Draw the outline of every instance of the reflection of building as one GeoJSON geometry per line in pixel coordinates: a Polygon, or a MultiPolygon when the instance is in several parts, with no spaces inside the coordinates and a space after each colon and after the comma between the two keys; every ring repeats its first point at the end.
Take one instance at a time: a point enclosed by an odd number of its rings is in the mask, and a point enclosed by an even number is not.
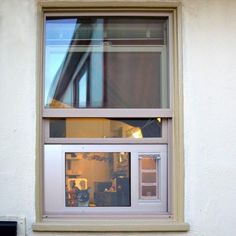
{"type": "Polygon", "coordinates": [[[73,25],[75,28],[68,46],[68,39],[61,39],[60,42],[55,42],[53,37],[59,33],[63,35],[63,26],[60,28],[50,26],[59,22],[59,18],[48,17],[48,27],[46,32],[48,35],[46,42],[47,58],[48,63],[55,63],[56,59],[54,55],[61,53],[65,54],[64,59],[54,72],[54,78],[46,78],[46,80],[52,81],[50,90],[47,100],[47,106],[52,107],[91,107],[96,108],[101,107],[108,108],[141,107],[145,108],[147,103],[152,108],[163,106],[167,108],[167,94],[165,90],[167,89],[166,79],[163,78],[164,68],[159,67],[165,63],[163,58],[165,51],[163,29],[165,25],[164,21],[158,21],[150,19],[142,22],[139,21],[135,29],[136,19],[127,18],[122,20],[115,17],[82,19],[79,21],[75,19],[68,19],[68,24],[73,25]],[[129,34],[129,25],[133,23],[132,33],[129,34]],[[145,78],[146,84],[144,89],[142,82],[145,78]],[[147,40],[150,45],[146,47],[147,40]]]}

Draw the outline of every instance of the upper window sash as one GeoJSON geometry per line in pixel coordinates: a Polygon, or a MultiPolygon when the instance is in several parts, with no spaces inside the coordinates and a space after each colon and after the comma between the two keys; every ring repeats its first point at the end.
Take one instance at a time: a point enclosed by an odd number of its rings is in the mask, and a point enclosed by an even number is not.
{"type": "MultiPolygon", "coordinates": [[[[43,97],[45,106],[43,106],[43,117],[98,117],[133,117],[135,112],[136,117],[172,117],[170,91],[171,90],[170,71],[167,52],[169,52],[168,48],[164,45],[117,45],[112,42],[104,42],[100,45],[72,45],[68,46],[48,43],[45,38],[44,72],[43,97]],[[117,61],[120,57],[121,67],[121,71],[125,71],[123,67],[127,62],[122,62],[126,55],[122,57],[122,53],[147,53],[160,55],[160,63],[159,75],[159,84],[152,84],[152,80],[146,82],[150,84],[151,96],[141,90],[145,87],[145,74],[151,78],[148,74],[155,74],[155,71],[145,72],[139,77],[144,80],[137,86],[140,88],[134,88],[134,84],[129,84],[134,90],[127,89],[127,91],[123,88],[118,91],[118,97],[110,100],[106,97],[113,96],[113,91],[108,91],[110,87],[105,87],[107,83],[111,85],[115,82],[108,79],[103,76],[106,71],[99,72],[95,65],[100,61],[100,67],[104,68],[104,62],[102,66],[101,62],[105,58],[100,54],[108,54],[108,65],[111,64],[108,74],[116,80],[120,78],[112,76],[118,64],[115,67],[109,62],[113,59],[117,61]],[[72,81],[67,82],[68,91],[64,91],[66,86],[61,83],[52,85],[52,81],[56,80],[52,75],[52,70],[54,70],[54,77],[62,72],[64,65],[68,66],[69,60],[65,60],[57,63],[55,59],[59,54],[71,54],[67,57],[82,53],[78,65],[71,76],[72,81]],[[49,90],[52,90],[51,101],[50,106],[46,101],[50,99],[49,90]],[[123,97],[126,97],[123,103],[118,104],[123,97]],[[128,105],[125,105],[126,102],[133,99],[128,105]],[[159,101],[153,104],[153,102],[158,100],[159,95],[159,101]],[[121,54],[114,57],[116,53],[121,54]],[[159,86],[159,91],[156,87],[159,86]],[[96,73],[96,80],[94,78],[96,73]]],[[[136,71],[127,72],[126,74],[139,74],[155,60],[150,60],[150,64],[147,60],[144,60],[144,64],[142,70],[138,64],[136,71]]],[[[122,75],[124,81],[131,80],[127,76],[122,75]]],[[[66,76],[57,79],[62,81],[66,76]]],[[[148,55],[145,59],[153,57],[148,55]]],[[[128,70],[133,64],[127,66],[128,70]]],[[[131,56],[131,59],[136,58],[131,56]]],[[[137,76],[134,76],[137,81],[137,76]]]]}

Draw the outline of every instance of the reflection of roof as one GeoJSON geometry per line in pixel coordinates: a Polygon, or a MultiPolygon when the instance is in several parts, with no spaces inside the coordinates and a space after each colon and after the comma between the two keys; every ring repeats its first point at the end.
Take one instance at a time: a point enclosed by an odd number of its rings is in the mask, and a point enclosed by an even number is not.
{"type": "Polygon", "coordinates": [[[52,99],[49,104],[50,104],[50,107],[53,108],[71,108],[73,107],[67,104],[62,102],[55,99],[52,99]]]}

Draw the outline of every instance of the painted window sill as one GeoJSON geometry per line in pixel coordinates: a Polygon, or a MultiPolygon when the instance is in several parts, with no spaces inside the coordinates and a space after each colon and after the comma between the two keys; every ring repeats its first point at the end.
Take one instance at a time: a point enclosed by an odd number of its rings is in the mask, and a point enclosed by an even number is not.
{"type": "Polygon", "coordinates": [[[116,232],[120,231],[127,232],[159,232],[157,231],[164,232],[175,232],[179,231],[180,232],[189,231],[189,224],[182,222],[178,222],[171,220],[172,221],[167,220],[167,221],[154,220],[134,219],[128,220],[94,220],[68,221],[64,220],[58,221],[51,221],[53,220],[42,222],[37,222],[32,225],[33,231],[50,232],[92,232],[116,232]]]}

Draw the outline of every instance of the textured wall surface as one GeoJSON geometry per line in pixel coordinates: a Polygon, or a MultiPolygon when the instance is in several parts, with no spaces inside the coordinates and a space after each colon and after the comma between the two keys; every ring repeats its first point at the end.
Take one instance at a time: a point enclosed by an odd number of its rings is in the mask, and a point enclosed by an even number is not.
{"type": "MultiPolygon", "coordinates": [[[[183,0],[182,24],[183,28],[183,73],[184,95],[184,119],[185,163],[185,210],[186,222],[190,223],[191,230],[187,233],[157,233],[143,234],[131,233],[126,235],[166,235],[211,236],[236,236],[236,215],[236,186],[235,182],[236,176],[236,127],[235,123],[236,117],[236,69],[235,62],[236,48],[235,44],[236,34],[236,0],[183,0]]],[[[1,111],[0,126],[0,215],[26,216],[27,235],[77,235],[73,234],[32,233],[31,226],[35,219],[35,159],[36,113],[36,56],[37,34],[36,27],[37,21],[36,14],[37,6],[35,0],[0,0],[0,105],[1,111]]],[[[94,233],[93,235],[104,235],[104,233],[94,233]]],[[[78,235],[88,235],[86,232],[78,235]]],[[[123,235],[121,232],[113,235],[123,235]]]]}
{"type": "Polygon", "coordinates": [[[212,0],[202,1],[199,0],[195,1],[184,1],[183,14],[183,47],[184,52],[183,60],[184,74],[183,78],[184,82],[185,136],[185,160],[186,176],[185,174],[186,192],[186,220],[191,224],[191,230],[190,235],[223,235],[236,235],[236,228],[234,225],[236,218],[234,214],[236,207],[235,201],[236,197],[236,186],[235,182],[236,174],[236,147],[235,143],[236,135],[236,127],[235,123],[236,117],[236,75],[235,58],[236,48],[235,44],[236,30],[236,17],[235,13],[236,7],[236,1],[229,1],[212,0]]]}
{"type": "Polygon", "coordinates": [[[1,0],[0,3],[0,105],[1,109],[0,116],[0,215],[26,216],[28,229],[30,233],[31,224],[35,216],[35,143],[36,121],[35,93],[36,57],[36,6],[34,1],[1,0]]]}

